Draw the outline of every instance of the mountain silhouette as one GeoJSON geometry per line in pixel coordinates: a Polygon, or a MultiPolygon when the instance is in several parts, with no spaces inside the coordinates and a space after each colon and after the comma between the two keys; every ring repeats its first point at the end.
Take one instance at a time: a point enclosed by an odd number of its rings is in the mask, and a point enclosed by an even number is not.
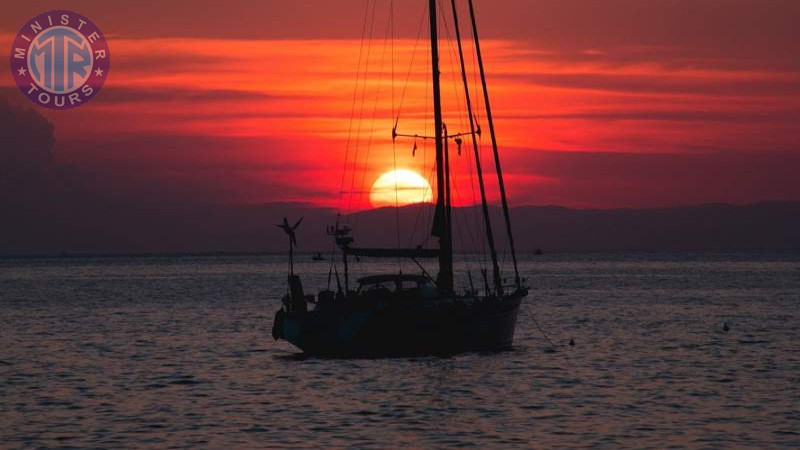
{"type": "MultiPolygon", "coordinates": [[[[250,206],[211,205],[163,205],[157,209],[147,205],[128,204],[109,213],[110,208],[101,204],[78,213],[59,215],[47,220],[34,210],[18,210],[0,225],[0,255],[61,254],[264,252],[286,253],[286,234],[273,225],[286,216],[305,219],[297,231],[297,253],[330,252],[332,239],[326,233],[326,227],[335,223],[336,217],[334,210],[296,203],[270,203],[250,206]]],[[[800,250],[800,202],[764,202],[745,205],[713,204],[645,209],[576,209],[554,206],[520,206],[512,208],[515,239],[519,252],[608,251],[755,250],[800,250]]],[[[428,238],[432,205],[411,205],[399,209],[384,208],[359,212],[341,219],[354,228],[355,245],[361,247],[393,247],[398,245],[397,222],[400,226],[400,243],[402,247],[431,246],[436,241],[428,238]]],[[[481,241],[470,242],[465,224],[471,222],[473,236],[479,231],[478,207],[454,208],[454,243],[457,251],[473,251],[481,246],[481,241]]],[[[494,206],[491,211],[500,251],[506,246],[500,209],[494,206]]]]}
{"type": "MultiPolygon", "coordinates": [[[[764,202],[746,205],[712,204],[645,209],[574,209],[556,206],[521,206],[512,208],[513,226],[516,245],[521,252],[533,252],[540,248],[546,251],[604,251],[627,250],[650,251],[757,249],[766,250],[800,249],[800,202],[764,202]]],[[[355,234],[359,246],[389,245],[397,241],[395,227],[386,225],[393,224],[397,215],[392,207],[359,213],[355,234]]],[[[498,248],[505,247],[505,237],[496,230],[502,230],[502,211],[494,206],[491,213],[498,240],[498,248]]],[[[475,217],[479,212],[473,208],[457,208],[455,214],[475,217]]],[[[414,217],[419,206],[405,207],[399,217],[414,217]]],[[[414,227],[407,218],[400,228],[414,227]]],[[[460,251],[469,250],[468,245],[461,245],[460,251]]]]}

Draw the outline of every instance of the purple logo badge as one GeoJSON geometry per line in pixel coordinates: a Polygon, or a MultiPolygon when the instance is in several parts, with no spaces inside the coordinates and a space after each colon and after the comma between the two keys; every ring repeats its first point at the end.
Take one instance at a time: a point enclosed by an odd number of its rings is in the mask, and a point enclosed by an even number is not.
{"type": "Polygon", "coordinates": [[[97,95],[107,78],[110,67],[110,55],[107,41],[98,27],[83,15],[67,10],[53,10],[41,14],[33,18],[24,25],[13,42],[10,58],[10,65],[13,77],[21,92],[34,103],[50,109],[63,110],[74,108],[86,103],[97,95]]]}

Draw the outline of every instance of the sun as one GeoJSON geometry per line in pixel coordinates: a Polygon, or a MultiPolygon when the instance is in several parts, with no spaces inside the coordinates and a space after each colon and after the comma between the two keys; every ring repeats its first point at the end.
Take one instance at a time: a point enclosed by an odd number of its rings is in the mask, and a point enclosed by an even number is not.
{"type": "Polygon", "coordinates": [[[417,203],[431,202],[432,198],[432,190],[430,185],[426,179],[414,171],[403,169],[388,171],[379,176],[372,186],[370,192],[370,202],[373,207],[400,206],[417,203]]]}

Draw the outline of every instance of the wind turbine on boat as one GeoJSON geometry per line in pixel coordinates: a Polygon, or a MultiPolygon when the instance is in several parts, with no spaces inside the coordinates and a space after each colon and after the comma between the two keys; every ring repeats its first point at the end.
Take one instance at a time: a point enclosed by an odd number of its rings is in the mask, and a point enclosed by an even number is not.
{"type": "Polygon", "coordinates": [[[290,275],[294,275],[293,266],[293,249],[297,244],[296,236],[295,231],[303,220],[302,216],[292,227],[289,223],[287,217],[283,217],[283,224],[277,224],[276,226],[284,230],[284,232],[288,235],[289,241],[289,253],[290,275]]]}

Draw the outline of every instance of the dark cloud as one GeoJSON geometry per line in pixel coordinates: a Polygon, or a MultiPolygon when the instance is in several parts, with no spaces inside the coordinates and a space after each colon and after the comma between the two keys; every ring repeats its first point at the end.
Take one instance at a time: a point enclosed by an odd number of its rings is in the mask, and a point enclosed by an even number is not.
{"type": "Polygon", "coordinates": [[[559,54],[592,55],[581,51],[597,51],[596,55],[613,62],[617,51],[623,50],[622,57],[629,60],[668,62],[674,60],[682,64],[692,61],[696,64],[711,65],[726,61],[732,61],[752,67],[778,66],[798,68],[800,64],[795,56],[799,34],[796,19],[800,14],[800,3],[793,0],[730,0],[726,1],[708,0],[609,0],[590,2],[582,0],[540,1],[518,0],[505,0],[488,3],[476,2],[485,36],[529,40],[541,47],[559,54]]]}
{"type": "MultiPolygon", "coordinates": [[[[744,67],[779,67],[800,69],[800,60],[796,57],[800,31],[796,24],[800,11],[800,3],[795,0],[608,0],[588,2],[584,0],[536,1],[526,0],[477,0],[475,4],[483,37],[527,41],[540,48],[551,50],[551,54],[581,59],[595,57],[611,62],[657,61],[663,63],[672,60],[679,65],[735,64],[744,67]],[[637,48],[643,51],[617,51],[637,48]]],[[[309,0],[298,2],[275,0],[256,2],[245,0],[214,1],[197,0],[189,8],[183,1],[116,3],[111,6],[105,0],[82,0],[71,6],[92,18],[112,40],[116,37],[135,38],[186,37],[239,39],[359,39],[365,4],[377,3],[375,37],[383,38],[388,2],[309,0]]],[[[395,1],[396,36],[415,38],[427,2],[395,1]]],[[[49,9],[50,1],[33,0],[6,6],[0,21],[0,29],[14,34],[33,13],[49,9]]],[[[187,59],[186,64],[195,65],[194,61],[187,59]]],[[[153,68],[159,65],[155,57],[153,68]]],[[[225,54],[215,56],[224,60],[225,54]]]]}
{"type": "Polygon", "coordinates": [[[46,168],[51,158],[53,146],[55,141],[53,125],[43,116],[31,109],[10,104],[4,97],[0,97],[0,152],[0,179],[17,178],[30,175],[35,172],[40,172],[46,168]]]}
{"type": "Polygon", "coordinates": [[[92,140],[55,142],[53,125],[38,112],[1,101],[0,106],[0,219],[0,254],[79,252],[138,252],[220,250],[279,250],[264,245],[268,225],[282,215],[298,210],[326,215],[331,213],[323,208],[310,208],[296,203],[274,204],[278,199],[331,198],[337,194],[312,183],[298,183],[298,176],[310,180],[314,171],[328,169],[324,165],[294,160],[303,146],[289,141],[249,138],[222,138],[169,135],[126,136],[99,142],[92,140]],[[81,164],[77,169],[66,162],[76,154],[81,164]]]}

